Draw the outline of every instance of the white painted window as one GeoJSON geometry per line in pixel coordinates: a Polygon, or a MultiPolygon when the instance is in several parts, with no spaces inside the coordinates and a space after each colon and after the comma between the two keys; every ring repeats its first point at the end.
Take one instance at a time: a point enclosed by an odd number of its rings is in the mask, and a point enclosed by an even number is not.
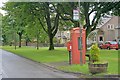
{"type": "Polygon", "coordinates": [[[103,42],[104,40],[104,36],[103,35],[99,35],[98,40],[99,42],[103,42]]]}
{"type": "Polygon", "coordinates": [[[114,25],[112,24],[108,24],[107,26],[108,30],[113,30],[114,29],[114,25]]]}
{"type": "Polygon", "coordinates": [[[112,23],[111,25],[111,29],[114,29],[114,25],[112,23]]]}
{"type": "Polygon", "coordinates": [[[93,41],[96,42],[96,37],[95,38],[94,36],[93,41]]]}
{"type": "Polygon", "coordinates": [[[108,23],[107,28],[110,29],[110,24],[109,25],[108,23]]]}

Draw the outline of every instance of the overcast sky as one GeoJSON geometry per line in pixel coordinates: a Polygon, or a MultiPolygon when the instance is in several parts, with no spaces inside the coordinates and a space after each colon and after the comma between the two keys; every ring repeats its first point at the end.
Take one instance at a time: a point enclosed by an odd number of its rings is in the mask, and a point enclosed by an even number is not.
{"type": "MultiPolygon", "coordinates": [[[[5,4],[2,4],[8,1],[9,0],[0,0],[0,8],[5,4]]],[[[0,10],[0,14],[1,12],[4,16],[5,13],[6,12],[1,9],[0,10]]]]}

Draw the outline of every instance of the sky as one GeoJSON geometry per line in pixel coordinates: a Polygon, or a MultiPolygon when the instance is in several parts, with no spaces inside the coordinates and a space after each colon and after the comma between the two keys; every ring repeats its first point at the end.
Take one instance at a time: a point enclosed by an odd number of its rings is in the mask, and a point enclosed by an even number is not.
{"type": "MultiPolygon", "coordinates": [[[[4,4],[3,3],[9,0],[0,0],[0,9],[4,4]]],[[[5,14],[5,10],[4,12],[1,8],[0,10],[0,14],[1,12],[4,16],[5,14]]]]}

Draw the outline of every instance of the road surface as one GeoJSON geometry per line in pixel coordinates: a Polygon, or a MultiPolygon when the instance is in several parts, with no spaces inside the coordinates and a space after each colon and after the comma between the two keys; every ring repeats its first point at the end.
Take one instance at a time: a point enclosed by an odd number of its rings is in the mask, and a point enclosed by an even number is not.
{"type": "Polygon", "coordinates": [[[66,73],[53,69],[49,68],[46,66],[42,64],[35,62],[32,61],[21,57],[14,54],[0,49],[0,52],[2,52],[2,77],[5,78],[77,78],[75,75],[66,73]]]}
{"type": "Polygon", "coordinates": [[[0,80],[2,79],[2,50],[0,50],[0,80]]]}

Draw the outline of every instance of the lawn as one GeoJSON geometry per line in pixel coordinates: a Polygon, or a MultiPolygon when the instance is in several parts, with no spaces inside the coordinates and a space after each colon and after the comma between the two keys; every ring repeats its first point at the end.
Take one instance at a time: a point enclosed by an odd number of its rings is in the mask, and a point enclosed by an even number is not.
{"type": "MultiPolygon", "coordinates": [[[[111,75],[115,75],[118,74],[118,59],[120,60],[120,58],[118,58],[118,53],[118,51],[116,50],[102,50],[101,49],[100,54],[101,58],[100,56],[101,61],[105,61],[104,60],[108,62],[109,63],[108,67],[108,71],[106,73],[102,73],[102,75],[107,74],[111,75]]],[[[88,64],[87,66],[88,61],[86,64],[82,66],[78,65],[66,66],[60,66],[59,69],[72,72],[74,71],[75,72],[81,72],[85,74],[90,74],[88,68],[88,64]]]]}
{"type": "MultiPolygon", "coordinates": [[[[1,47],[5,50],[15,53],[15,54],[20,55],[33,60],[36,61],[44,63],[59,62],[69,61],[68,60],[68,53],[66,49],[67,48],[57,48],[53,51],[49,51],[48,48],[41,48],[38,50],[34,49],[36,48],[28,47],[17,48],[15,51],[14,47],[7,46],[3,46],[5,47],[1,47]]],[[[118,51],[116,50],[101,50],[100,52],[101,60],[109,61],[108,62],[109,64],[108,68],[108,72],[103,74],[118,74],[118,51]]],[[[57,68],[61,70],[73,72],[81,72],[85,74],[90,74],[88,70],[88,66],[86,61],[86,64],[82,66],[78,65],[72,65],[58,66],[57,68]]]]}
{"type": "Polygon", "coordinates": [[[67,55],[68,52],[64,49],[66,48],[63,48],[57,49],[53,51],[49,51],[48,48],[41,48],[38,50],[34,49],[36,48],[31,47],[27,47],[17,48],[15,51],[14,47],[5,46],[1,48],[3,48],[3,49],[14,53],[25,57],[31,59],[35,61],[41,62],[45,62],[43,63],[48,62],[52,62],[67,61],[68,60],[68,56],[67,58],[68,54],[67,55]]]}

